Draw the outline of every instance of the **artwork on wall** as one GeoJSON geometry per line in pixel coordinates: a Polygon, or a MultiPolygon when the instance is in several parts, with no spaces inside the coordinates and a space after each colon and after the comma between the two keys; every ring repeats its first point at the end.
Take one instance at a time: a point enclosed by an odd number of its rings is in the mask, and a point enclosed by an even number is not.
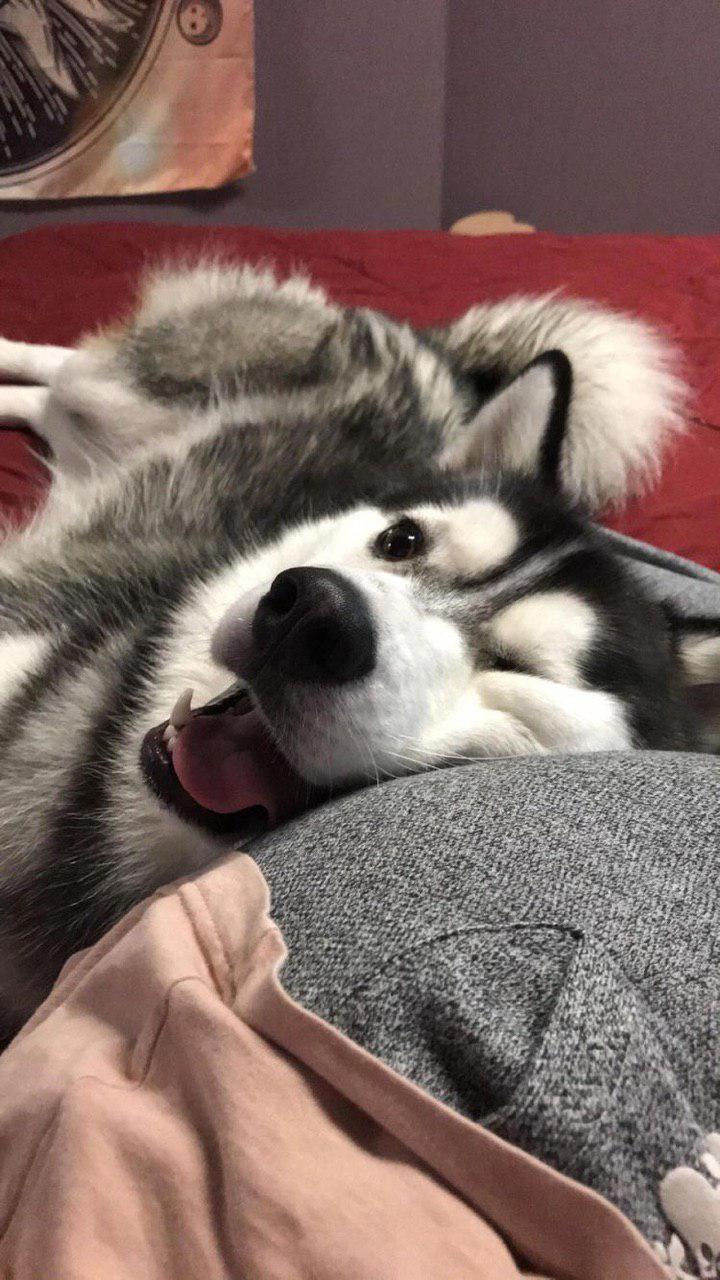
{"type": "Polygon", "coordinates": [[[254,104],[252,0],[0,0],[0,200],[130,195],[218,187],[251,171],[254,104]]]}

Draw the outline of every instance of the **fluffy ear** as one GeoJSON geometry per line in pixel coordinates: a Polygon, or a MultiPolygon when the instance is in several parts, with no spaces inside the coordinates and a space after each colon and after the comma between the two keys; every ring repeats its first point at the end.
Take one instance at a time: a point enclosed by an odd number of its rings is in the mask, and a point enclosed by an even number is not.
{"type": "Polygon", "coordinates": [[[538,477],[551,487],[559,487],[562,449],[568,425],[572,388],[572,373],[569,360],[560,350],[543,353],[483,405],[460,439],[455,440],[443,456],[443,464],[449,468],[465,471],[487,468],[495,470],[511,470],[538,477]]]}
{"type": "Polygon", "coordinates": [[[671,620],[676,634],[684,681],[691,707],[699,719],[704,749],[710,751],[720,751],[720,620],[707,620],[683,619],[675,617],[671,620]]]}
{"type": "Polygon", "coordinates": [[[573,396],[561,467],[563,488],[572,499],[579,499],[593,511],[623,500],[658,476],[664,445],[683,426],[687,388],[677,374],[678,355],[662,335],[637,318],[607,310],[587,301],[549,295],[512,297],[500,302],[479,305],[445,328],[432,332],[432,343],[445,353],[454,367],[476,384],[482,395],[515,376],[545,351],[560,349],[567,355],[573,370],[573,396]]]}

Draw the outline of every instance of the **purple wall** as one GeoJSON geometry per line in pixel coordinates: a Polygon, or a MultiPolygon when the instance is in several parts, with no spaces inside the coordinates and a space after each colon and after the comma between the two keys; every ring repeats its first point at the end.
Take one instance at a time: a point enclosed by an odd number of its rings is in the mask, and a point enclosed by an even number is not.
{"type": "Polygon", "coordinates": [[[438,227],[481,208],[505,208],[545,229],[583,232],[607,230],[720,231],[720,173],[717,138],[720,127],[720,2],[714,0],[407,0],[256,0],[258,103],[255,174],[235,190],[152,200],[65,202],[45,207],[0,204],[0,236],[54,219],[139,218],[174,221],[257,223],[277,226],[438,227]]]}
{"type": "Polygon", "coordinates": [[[443,224],[479,208],[506,208],[541,228],[563,232],[631,231],[720,232],[720,4],[713,0],[489,0],[450,0],[443,224]]]}
{"type": "Polygon", "coordinates": [[[228,222],[301,227],[357,226],[370,228],[439,226],[441,213],[446,30],[446,0],[364,0],[360,3],[339,3],[335,0],[256,0],[256,56],[258,88],[255,173],[236,189],[177,198],[160,197],[142,200],[65,202],[35,206],[0,203],[0,237],[48,221],[107,218],[141,218],[177,222],[228,222]]]}

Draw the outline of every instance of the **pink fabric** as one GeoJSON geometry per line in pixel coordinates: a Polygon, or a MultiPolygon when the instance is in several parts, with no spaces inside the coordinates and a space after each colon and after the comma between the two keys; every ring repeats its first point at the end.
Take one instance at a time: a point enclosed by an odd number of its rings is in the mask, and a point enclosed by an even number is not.
{"type": "Polygon", "coordinates": [[[90,951],[71,960],[50,998],[0,1061],[0,1275],[19,1280],[228,1280],[441,1280],[514,1280],[519,1276],[574,1280],[660,1280],[665,1271],[631,1225],[605,1201],[441,1106],[288,998],[276,978],[285,947],[269,916],[266,885],[251,858],[237,855],[198,878],[170,888],[137,909],[90,951]]]}

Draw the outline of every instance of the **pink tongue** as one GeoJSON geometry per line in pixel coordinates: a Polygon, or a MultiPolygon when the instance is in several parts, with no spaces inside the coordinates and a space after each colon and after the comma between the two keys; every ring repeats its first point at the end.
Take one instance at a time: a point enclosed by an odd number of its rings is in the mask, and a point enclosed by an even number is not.
{"type": "Polygon", "coordinates": [[[228,714],[196,716],[181,730],[173,748],[172,761],[175,773],[184,790],[200,805],[218,813],[230,813],[261,805],[273,824],[297,809],[304,807],[301,795],[307,789],[274,748],[256,713],[251,712],[239,717],[228,714]]]}

